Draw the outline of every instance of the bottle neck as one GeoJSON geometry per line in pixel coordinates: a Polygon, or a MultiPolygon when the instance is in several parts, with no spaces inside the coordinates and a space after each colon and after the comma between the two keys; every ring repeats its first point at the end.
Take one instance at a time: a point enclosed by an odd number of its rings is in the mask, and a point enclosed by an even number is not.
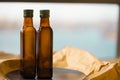
{"type": "Polygon", "coordinates": [[[33,22],[32,17],[24,17],[24,27],[33,27],[33,22]]]}
{"type": "Polygon", "coordinates": [[[40,27],[50,27],[50,25],[49,18],[41,18],[40,25],[40,27]]]}

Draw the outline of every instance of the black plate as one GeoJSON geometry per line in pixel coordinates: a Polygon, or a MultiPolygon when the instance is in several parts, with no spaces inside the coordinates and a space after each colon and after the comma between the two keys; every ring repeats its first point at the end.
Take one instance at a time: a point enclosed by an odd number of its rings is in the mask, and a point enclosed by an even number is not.
{"type": "MultiPolygon", "coordinates": [[[[84,80],[82,79],[87,80],[83,78],[85,78],[85,74],[84,74],[81,72],[74,70],[66,69],[58,68],[54,68],[53,71],[53,79],[49,79],[52,80],[84,80]]],[[[20,71],[13,71],[15,72],[11,72],[6,75],[6,76],[8,79],[9,80],[30,80],[30,79],[23,79],[19,72],[20,71]]],[[[32,78],[31,80],[34,80],[32,78]]],[[[37,80],[36,78],[35,80],[37,80]]],[[[43,80],[43,79],[42,78],[42,80],[43,80]]],[[[48,80],[48,79],[47,78],[47,80],[48,80]]]]}

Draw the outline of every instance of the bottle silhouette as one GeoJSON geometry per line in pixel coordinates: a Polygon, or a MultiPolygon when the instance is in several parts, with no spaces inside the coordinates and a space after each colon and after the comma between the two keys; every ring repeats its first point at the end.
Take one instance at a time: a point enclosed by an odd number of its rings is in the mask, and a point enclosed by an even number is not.
{"type": "Polygon", "coordinates": [[[20,51],[21,61],[20,72],[23,78],[28,79],[34,79],[36,74],[36,31],[34,27],[33,26],[33,19],[32,21],[33,14],[33,10],[24,10],[24,24],[22,30],[20,32],[20,49],[21,47],[20,51]]]}
{"type": "Polygon", "coordinates": [[[51,26],[50,28],[49,15],[49,10],[40,10],[40,16],[41,18],[40,23],[40,27],[38,31],[38,51],[37,66],[37,73],[38,79],[51,79],[52,77],[53,72],[52,61],[53,46],[53,32],[51,26]]]}

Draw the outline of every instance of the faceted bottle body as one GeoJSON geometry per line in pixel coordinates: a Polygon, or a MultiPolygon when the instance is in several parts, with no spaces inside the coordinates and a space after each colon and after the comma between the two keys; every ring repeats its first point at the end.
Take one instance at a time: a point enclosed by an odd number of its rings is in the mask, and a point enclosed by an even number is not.
{"type": "Polygon", "coordinates": [[[48,27],[44,27],[40,29],[42,30],[38,32],[38,37],[39,45],[38,49],[39,47],[38,56],[38,78],[43,78],[44,80],[44,78],[48,79],[52,78],[52,45],[53,47],[52,43],[53,39],[52,40],[53,34],[52,29],[48,27]]]}

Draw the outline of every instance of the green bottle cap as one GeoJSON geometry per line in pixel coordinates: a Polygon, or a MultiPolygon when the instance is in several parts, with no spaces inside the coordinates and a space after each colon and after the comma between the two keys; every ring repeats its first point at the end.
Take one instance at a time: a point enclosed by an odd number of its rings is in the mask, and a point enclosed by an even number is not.
{"type": "Polygon", "coordinates": [[[24,17],[33,17],[33,10],[31,9],[28,9],[24,10],[24,17]]]}
{"type": "Polygon", "coordinates": [[[43,18],[48,18],[50,13],[50,10],[40,10],[40,17],[43,18]]]}

